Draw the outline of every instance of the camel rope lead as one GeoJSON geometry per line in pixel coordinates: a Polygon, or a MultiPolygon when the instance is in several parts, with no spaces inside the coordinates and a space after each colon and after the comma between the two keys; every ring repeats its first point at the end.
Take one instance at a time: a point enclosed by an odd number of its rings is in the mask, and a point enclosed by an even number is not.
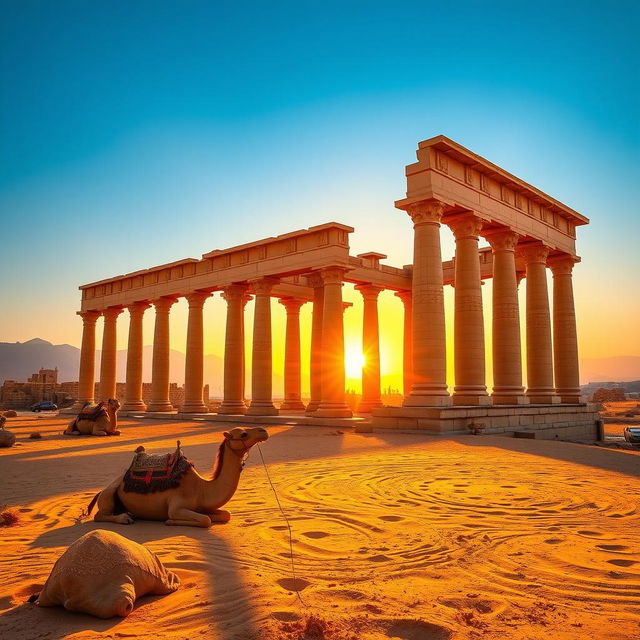
{"type": "Polygon", "coordinates": [[[270,477],[267,466],[262,453],[259,442],[257,446],[267,479],[275,497],[279,509],[286,523],[288,530],[289,538],[290,556],[294,590],[298,599],[303,606],[307,606],[297,588],[297,582],[295,570],[294,556],[292,538],[292,529],[288,518],[281,504],[274,485],[270,477]]]}

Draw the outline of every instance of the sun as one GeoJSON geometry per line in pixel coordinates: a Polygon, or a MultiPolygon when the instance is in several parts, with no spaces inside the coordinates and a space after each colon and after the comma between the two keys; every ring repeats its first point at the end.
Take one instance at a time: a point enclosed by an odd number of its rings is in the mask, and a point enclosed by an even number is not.
{"type": "Polygon", "coordinates": [[[358,347],[347,348],[345,352],[345,373],[347,378],[360,378],[362,374],[362,370],[367,360],[358,347]]]}

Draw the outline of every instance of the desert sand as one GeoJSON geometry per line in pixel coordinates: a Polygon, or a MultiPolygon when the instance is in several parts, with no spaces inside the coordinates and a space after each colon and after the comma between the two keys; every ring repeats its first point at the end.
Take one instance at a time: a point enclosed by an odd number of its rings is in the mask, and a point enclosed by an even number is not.
{"type": "Polygon", "coordinates": [[[130,464],[134,449],[142,442],[151,453],[173,450],[177,437],[202,474],[210,470],[224,426],[210,422],[122,421],[120,438],[63,437],[64,418],[11,418],[7,426],[18,434],[17,446],[0,451],[0,500],[19,514],[19,524],[0,528],[0,638],[21,640],[98,638],[262,640],[382,640],[509,639],[524,640],[627,639],[640,637],[640,458],[637,452],[566,443],[487,436],[445,438],[393,433],[358,434],[330,427],[274,426],[261,450],[292,527],[296,583],[292,576],[288,530],[265,476],[257,448],[252,451],[235,496],[228,505],[232,522],[207,529],[166,526],[162,523],[139,521],[129,527],[79,519],[90,498],[130,464]],[[40,589],[57,557],[82,534],[97,528],[109,529],[145,545],[181,578],[182,586],[175,594],[142,598],[129,618],[102,620],[60,609],[42,609],[26,603],[27,597],[40,589]],[[27,439],[35,429],[44,435],[40,440],[27,439]]]}

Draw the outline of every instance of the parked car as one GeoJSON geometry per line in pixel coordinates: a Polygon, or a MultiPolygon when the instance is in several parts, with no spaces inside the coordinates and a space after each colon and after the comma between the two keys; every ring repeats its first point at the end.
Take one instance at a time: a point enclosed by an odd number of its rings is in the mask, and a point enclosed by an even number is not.
{"type": "Polygon", "coordinates": [[[640,445],[640,427],[624,427],[624,436],[626,441],[633,444],[640,445]]]}
{"type": "Polygon", "coordinates": [[[59,409],[56,404],[50,401],[44,401],[35,404],[31,406],[31,412],[51,411],[55,411],[59,409]]]}

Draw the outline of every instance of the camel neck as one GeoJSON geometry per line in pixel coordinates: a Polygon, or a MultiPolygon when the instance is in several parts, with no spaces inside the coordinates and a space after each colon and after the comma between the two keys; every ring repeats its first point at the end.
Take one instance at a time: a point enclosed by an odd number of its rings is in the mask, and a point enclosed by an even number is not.
{"type": "MultiPolygon", "coordinates": [[[[202,502],[214,509],[218,508],[230,500],[233,496],[237,488],[242,468],[242,457],[238,456],[233,450],[227,450],[223,458],[221,471],[217,478],[206,481],[205,495],[202,502]]],[[[229,449],[228,445],[224,446],[229,449]]]]}

